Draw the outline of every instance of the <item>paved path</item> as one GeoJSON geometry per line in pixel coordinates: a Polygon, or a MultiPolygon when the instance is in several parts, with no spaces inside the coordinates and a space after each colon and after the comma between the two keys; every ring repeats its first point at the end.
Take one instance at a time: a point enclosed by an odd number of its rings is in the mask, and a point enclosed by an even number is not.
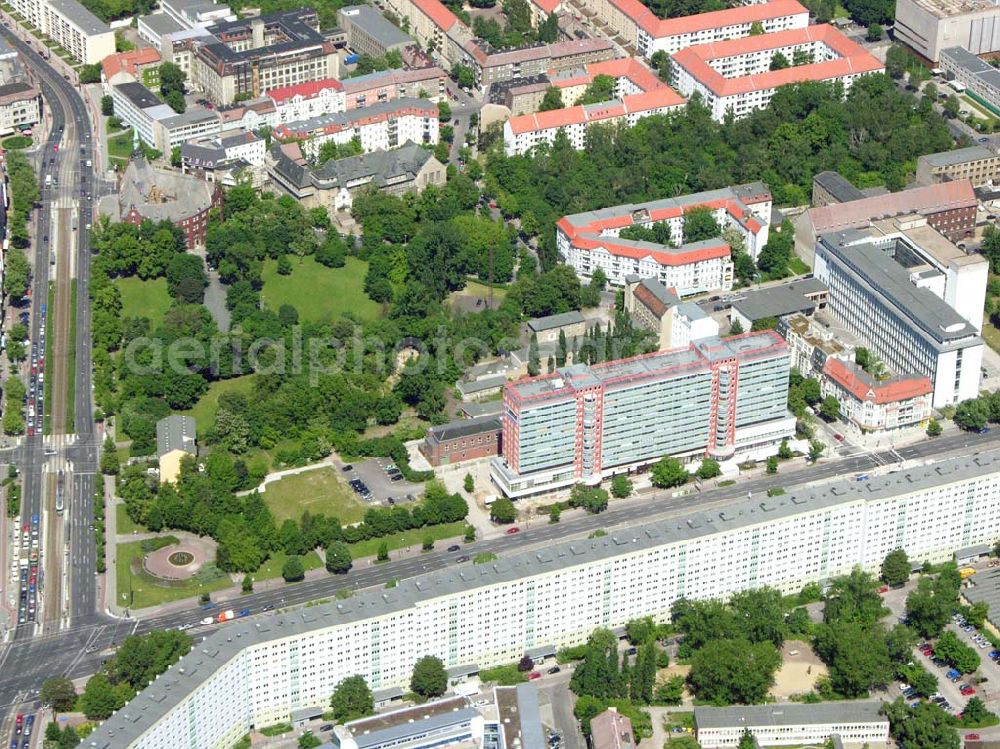
{"type": "Polygon", "coordinates": [[[210,312],[220,331],[229,332],[231,321],[230,312],[226,306],[226,287],[221,283],[218,273],[208,266],[206,253],[204,248],[196,248],[191,250],[192,254],[196,254],[205,261],[209,284],[205,291],[204,305],[210,312]]]}

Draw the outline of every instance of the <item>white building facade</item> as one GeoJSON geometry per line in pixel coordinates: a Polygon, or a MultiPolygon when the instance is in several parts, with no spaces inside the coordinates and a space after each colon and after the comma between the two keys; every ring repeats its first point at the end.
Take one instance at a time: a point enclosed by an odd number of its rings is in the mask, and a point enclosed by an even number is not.
{"type": "Polygon", "coordinates": [[[855,229],[839,233],[823,235],[816,244],[814,276],[829,287],[828,310],[874,352],[893,373],[916,373],[930,378],[933,388],[933,407],[938,408],[978,396],[981,378],[980,371],[984,343],[976,328],[930,288],[922,286],[895,257],[911,254],[906,238],[898,235],[874,238],[855,229]]]}
{"type": "Polygon", "coordinates": [[[658,51],[673,54],[689,46],[711,43],[750,36],[753,25],[758,24],[765,34],[792,29],[807,28],[809,21],[809,11],[795,0],[772,0],[749,5],[743,5],[724,10],[670,19],[659,19],[638,28],[637,39],[637,49],[642,56],[650,57],[658,51]]]}
{"type": "Polygon", "coordinates": [[[309,82],[290,87],[270,90],[267,95],[275,103],[277,122],[284,123],[305,120],[324,115],[346,111],[344,87],[337,79],[326,79],[319,81],[309,82]]]}
{"type": "Polygon", "coordinates": [[[303,153],[315,159],[324,142],[331,141],[343,145],[357,138],[364,153],[395,148],[409,141],[420,144],[436,145],[439,141],[439,118],[437,106],[427,101],[412,99],[399,99],[362,109],[326,115],[308,120],[280,125],[273,131],[278,139],[293,138],[300,139],[303,153]]]}
{"type": "Polygon", "coordinates": [[[70,53],[76,62],[86,64],[98,64],[106,57],[116,52],[114,31],[76,0],[10,0],[14,11],[70,53]]]}
{"type": "Polygon", "coordinates": [[[719,237],[685,244],[683,234],[684,214],[695,209],[709,209],[722,229],[731,229],[740,235],[747,251],[754,260],[768,240],[772,199],[768,187],[761,182],[638,204],[626,204],[564,217],[556,223],[556,245],[563,258],[586,282],[599,267],[613,286],[624,286],[629,275],[656,279],[682,296],[719,289],[728,290],[733,286],[733,266],[729,244],[719,237]],[[661,224],[669,229],[671,246],[654,242],[621,238],[622,231],[632,227],[651,228],[661,224]]]}
{"type": "Polygon", "coordinates": [[[286,720],[292,709],[328,704],[331,686],[350,674],[362,674],[374,689],[407,684],[415,661],[427,654],[437,655],[447,666],[475,663],[482,667],[517,661],[529,647],[580,645],[596,627],[622,627],[631,619],[648,615],[664,620],[676,598],[724,598],[736,591],[768,585],[790,594],[810,582],[849,572],[855,566],[875,571],[889,551],[903,547],[912,560],[948,561],[955,549],[974,544],[993,544],[1000,536],[1000,456],[995,451],[938,462],[863,482],[839,481],[781,497],[745,500],[711,510],[612,532],[605,537],[552,544],[540,550],[507,556],[489,564],[456,566],[400,582],[396,588],[362,593],[345,600],[238,621],[208,637],[87,738],[94,746],[145,749],[212,749],[233,744],[251,728],[286,720]]]}
{"type": "Polygon", "coordinates": [[[879,60],[831,26],[816,25],[803,28],[684,48],[672,56],[672,72],[674,87],[686,98],[698,93],[717,121],[723,121],[728,114],[738,118],[768,106],[776,90],[788,84],[809,81],[840,82],[846,94],[853,82],[862,76],[883,71],[885,67],[879,60]],[[776,54],[782,54],[791,66],[771,71],[771,62],[776,54]]]}
{"type": "Polygon", "coordinates": [[[824,744],[831,736],[837,735],[844,747],[879,746],[887,745],[889,738],[889,720],[880,713],[882,704],[879,700],[823,703],[812,705],[796,704],[736,706],[720,708],[708,707],[696,707],[694,711],[695,733],[698,742],[703,749],[724,749],[738,746],[744,732],[749,731],[760,746],[774,747],[824,744]]]}

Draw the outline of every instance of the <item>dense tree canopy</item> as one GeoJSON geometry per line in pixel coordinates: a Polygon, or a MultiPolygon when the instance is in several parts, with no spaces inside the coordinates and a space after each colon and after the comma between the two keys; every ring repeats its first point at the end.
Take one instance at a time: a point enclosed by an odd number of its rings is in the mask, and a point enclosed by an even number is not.
{"type": "Polygon", "coordinates": [[[585,150],[575,151],[562,136],[533,156],[507,156],[491,150],[487,170],[487,187],[507,214],[529,215],[540,224],[543,262],[555,262],[554,244],[546,238],[554,221],[563,215],[629,201],[640,201],[759,180],[769,185],[777,203],[800,205],[808,202],[813,174],[833,168],[860,186],[885,183],[893,189],[902,189],[906,173],[919,155],[950,148],[951,139],[943,119],[930,108],[918,106],[913,96],[900,90],[885,76],[877,75],[860,78],[843,102],[836,86],[813,83],[785,87],[776,92],[770,107],[733,122],[716,123],[702,105],[693,101],[680,114],[645,118],[633,128],[620,130],[591,129],[585,150]]]}
{"type": "Polygon", "coordinates": [[[444,665],[440,659],[434,656],[425,656],[416,662],[411,676],[410,687],[414,693],[426,698],[441,696],[447,689],[447,676],[444,665]]]}
{"type": "Polygon", "coordinates": [[[331,700],[331,705],[334,719],[339,723],[343,723],[374,714],[373,694],[364,677],[360,675],[354,675],[341,680],[335,688],[331,700]]]}
{"type": "Polygon", "coordinates": [[[710,642],[694,653],[691,659],[691,669],[688,679],[692,689],[699,698],[718,705],[735,703],[750,704],[763,702],[774,681],[774,675],[781,663],[781,655],[771,642],[752,643],[741,639],[718,639],[710,642]]]}

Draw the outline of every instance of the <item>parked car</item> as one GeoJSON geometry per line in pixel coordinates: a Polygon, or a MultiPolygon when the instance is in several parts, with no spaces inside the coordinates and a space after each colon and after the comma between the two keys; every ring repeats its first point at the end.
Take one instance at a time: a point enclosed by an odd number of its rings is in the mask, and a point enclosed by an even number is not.
{"type": "Polygon", "coordinates": [[[557,665],[552,667],[547,670],[547,673],[551,675],[552,674],[558,673],[561,671],[561,667],[557,665]]]}
{"type": "Polygon", "coordinates": [[[512,535],[520,532],[520,528],[515,526],[508,529],[504,532],[508,535],[512,535]]]}
{"type": "Polygon", "coordinates": [[[534,671],[536,672],[532,672],[527,675],[528,680],[533,680],[540,679],[542,675],[541,674],[540,672],[534,671]]]}
{"type": "Polygon", "coordinates": [[[976,741],[980,739],[980,734],[976,733],[965,734],[965,741],[976,741]]]}

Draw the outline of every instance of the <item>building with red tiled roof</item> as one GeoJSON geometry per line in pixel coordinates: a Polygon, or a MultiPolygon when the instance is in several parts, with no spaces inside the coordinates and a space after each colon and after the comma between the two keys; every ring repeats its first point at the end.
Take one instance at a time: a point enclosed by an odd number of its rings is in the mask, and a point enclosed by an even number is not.
{"type": "Polygon", "coordinates": [[[930,418],[931,414],[933,388],[929,377],[914,374],[896,376],[880,381],[870,375],[854,363],[831,357],[824,364],[821,391],[825,397],[831,395],[838,400],[842,417],[860,431],[870,433],[913,427],[930,418]]]}
{"type": "Polygon", "coordinates": [[[688,46],[749,36],[756,23],[766,34],[796,28],[805,28],[808,24],[808,10],[795,0],[777,0],[687,16],[664,19],[657,16],[639,0],[589,0],[587,6],[595,11],[598,19],[611,28],[620,39],[634,47],[640,55],[649,58],[658,50],[672,54],[688,46]]]}
{"type": "Polygon", "coordinates": [[[631,127],[641,118],[656,114],[664,114],[682,107],[686,101],[669,87],[664,86],[653,90],[622,96],[618,99],[595,104],[574,106],[558,110],[522,115],[510,118],[504,125],[505,149],[508,155],[525,154],[541,143],[551,144],[560,130],[565,132],[573,148],[580,151],[585,145],[587,127],[597,124],[614,124],[623,123],[631,127]]]}
{"type": "Polygon", "coordinates": [[[134,79],[149,87],[159,86],[159,67],[161,60],[160,52],[152,47],[145,47],[126,52],[118,53],[105,57],[101,63],[103,81],[107,85],[125,82],[134,79]]]}
{"type": "Polygon", "coordinates": [[[363,153],[396,148],[409,141],[420,144],[437,145],[439,138],[438,106],[425,100],[408,98],[401,98],[360,109],[323,115],[306,120],[281,124],[274,129],[273,136],[281,141],[296,140],[301,142],[303,151],[312,159],[317,156],[323,143],[330,141],[343,145],[357,138],[363,153]]]}
{"type": "Polygon", "coordinates": [[[686,97],[699,93],[717,121],[722,121],[729,113],[738,118],[758,109],[767,107],[775,91],[783,85],[808,81],[840,82],[846,92],[854,80],[864,75],[884,71],[884,65],[870,53],[831,26],[822,24],[808,27],[688,47],[672,55],[677,88],[686,97]],[[782,55],[792,66],[774,70],[769,69],[776,55],[782,55]]]}
{"type": "Polygon", "coordinates": [[[387,6],[398,18],[408,20],[408,33],[418,40],[424,48],[432,51],[449,65],[456,64],[460,55],[457,49],[460,44],[453,42],[450,37],[457,34],[464,41],[472,38],[471,31],[439,0],[387,0],[387,6]]]}
{"type": "Polygon", "coordinates": [[[305,82],[290,86],[272,89],[265,94],[275,103],[278,122],[283,123],[306,119],[336,112],[342,112],[346,110],[344,87],[339,80],[331,78],[305,82]]]}
{"type": "Polygon", "coordinates": [[[686,244],[683,235],[684,214],[696,208],[710,209],[719,225],[739,232],[749,253],[755,258],[768,239],[768,223],[772,201],[769,189],[760,182],[639,204],[627,204],[563,217],[556,224],[557,247],[565,260],[583,280],[588,280],[599,267],[612,285],[623,286],[630,275],[655,279],[681,296],[718,289],[732,289],[733,269],[729,244],[720,237],[686,244]],[[633,227],[651,228],[661,223],[669,232],[670,243],[621,238],[621,230],[633,227]]]}

